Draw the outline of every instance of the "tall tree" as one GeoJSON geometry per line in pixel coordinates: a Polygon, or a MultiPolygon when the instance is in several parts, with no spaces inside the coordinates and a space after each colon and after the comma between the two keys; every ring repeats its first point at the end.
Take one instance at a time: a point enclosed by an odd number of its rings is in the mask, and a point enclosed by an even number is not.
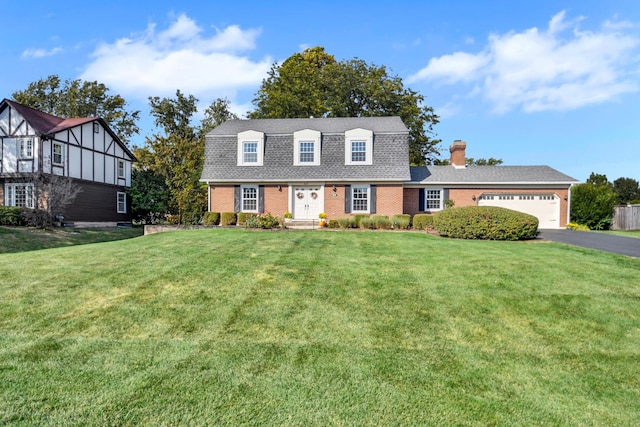
{"type": "Polygon", "coordinates": [[[83,117],[102,117],[123,142],[128,143],[133,135],[139,133],[138,121],[140,112],[127,109],[127,102],[119,95],[110,95],[108,87],[96,81],[91,82],[78,79],[61,82],[60,78],[56,75],[51,75],[46,78],[30,83],[26,90],[17,91],[12,94],[13,99],[22,104],[62,118],[83,117]]]}
{"type": "Polygon", "coordinates": [[[625,204],[637,201],[640,201],[640,185],[638,181],[634,179],[621,177],[615,180],[613,184],[615,191],[617,195],[617,202],[620,204],[625,204]]]}
{"type": "Polygon", "coordinates": [[[409,150],[410,162],[414,165],[422,165],[433,162],[439,154],[437,147],[440,141],[434,137],[433,126],[440,121],[432,107],[424,105],[424,96],[410,89],[405,88],[401,78],[389,75],[386,67],[369,64],[357,58],[338,62],[321,47],[315,47],[293,55],[280,65],[273,65],[267,77],[262,83],[253,102],[257,109],[248,114],[252,118],[352,117],[385,116],[395,115],[400,116],[409,130],[410,146],[409,150]]]}
{"type": "MultiPolygon", "coordinates": [[[[198,125],[194,124],[193,117],[197,111],[197,99],[191,95],[185,95],[179,89],[174,98],[149,97],[151,113],[160,132],[146,138],[144,147],[134,149],[134,153],[139,160],[137,166],[143,173],[136,173],[132,179],[141,181],[134,183],[133,188],[158,188],[158,176],[163,178],[169,195],[166,202],[168,213],[177,214],[179,223],[197,223],[206,209],[206,186],[199,182],[204,161],[204,141],[206,132],[226,120],[237,117],[229,109],[229,101],[225,99],[216,99],[206,110],[202,122],[198,125]]],[[[150,201],[141,196],[133,199],[133,209],[139,208],[142,213],[145,209],[145,203],[150,201]],[[141,204],[137,205],[137,199],[141,204]]]]}

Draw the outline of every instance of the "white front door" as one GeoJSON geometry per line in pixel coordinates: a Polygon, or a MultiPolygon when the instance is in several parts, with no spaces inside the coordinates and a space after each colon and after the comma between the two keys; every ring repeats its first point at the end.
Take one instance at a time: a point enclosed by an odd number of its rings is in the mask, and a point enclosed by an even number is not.
{"type": "Polygon", "coordinates": [[[323,200],[322,187],[318,186],[302,187],[303,186],[297,187],[293,186],[293,196],[294,200],[293,207],[293,219],[318,219],[318,215],[322,212],[323,204],[323,200]]]}

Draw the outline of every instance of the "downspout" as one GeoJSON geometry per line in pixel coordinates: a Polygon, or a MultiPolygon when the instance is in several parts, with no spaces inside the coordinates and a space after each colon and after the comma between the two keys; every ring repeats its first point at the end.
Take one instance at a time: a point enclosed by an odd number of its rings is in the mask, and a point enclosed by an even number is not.
{"type": "Polygon", "coordinates": [[[568,191],[567,210],[567,214],[566,223],[568,224],[572,221],[570,220],[571,208],[571,190],[574,185],[573,183],[569,185],[568,191]]]}
{"type": "Polygon", "coordinates": [[[210,212],[211,210],[211,201],[210,203],[211,196],[210,191],[211,193],[211,187],[209,182],[207,182],[207,212],[210,212]]]}

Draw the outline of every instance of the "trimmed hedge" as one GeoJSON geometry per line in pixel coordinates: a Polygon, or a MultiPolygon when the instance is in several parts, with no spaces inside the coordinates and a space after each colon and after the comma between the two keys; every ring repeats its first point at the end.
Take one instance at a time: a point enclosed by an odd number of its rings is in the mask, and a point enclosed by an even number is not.
{"type": "Polygon", "coordinates": [[[412,225],[414,229],[419,230],[424,230],[428,228],[433,228],[434,222],[434,214],[415,214],[412,220],[412,225]]]}
{"type": "Polygon", "coordinates": [[[446,209],[436,214],[434,220],[434,227],[439,234],[444,237],[467,239],[500,240],[523,240],[536,238],[538,231],[538,220],[535,216],[499,207],[479,206],[469,206],[465,207],[446,209]]]}
{"type": "Polygon", "coordinates": [[[220,221],[220,225],[223,226],[227,226],[236,225],[237,220],[235,212],[223,212],[221,215],[220,221]]]}
{"type": "Polygon", "coordinates": [[[240,212],[238,213],[237,214],[237,225],[240,226],[245,226],[248,219],[249,219],[258,215],[254,213],[240,212]]]}
{"type": "Polygon", "coordinates": [[[391,221],[388,216],[382,215],[377,215],[373,216],[372,221],[373,228],[378,229],[382,229],[386,230],[391,229],[392,224],[391,221]]]}
{"type": "Polygon", "coordinates": [[[214,226],[219,224],[220,220],[220,213],[218,212],[205,212],[203,220],[203,224],[206,226],[214,226]]]}

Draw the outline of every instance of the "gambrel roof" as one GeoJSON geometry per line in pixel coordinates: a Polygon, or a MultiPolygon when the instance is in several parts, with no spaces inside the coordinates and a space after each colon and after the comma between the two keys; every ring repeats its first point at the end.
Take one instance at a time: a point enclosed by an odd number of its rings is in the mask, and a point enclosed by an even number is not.
{"type": "Polygon", "coordinates": [[[201,180],[208,182],[294,182],[337,181],[402,182],[410,180],[409,163],[408,130],[399,117],[361,117],[357,118],[315,118],[232,120],[225,122],[208,133],[206,138],[205,161],[201,180]],[[371,165],[345,165],[345,132],[356,129],[365,129],[373,132],[373,160],[371,165]],[[294,133],[305,129],[321,132],[320,165],[294,165],[294,133]],[[264,162],[262,166],[238,166],[238,134],[247,131],[264,132],[264,162]]]}

